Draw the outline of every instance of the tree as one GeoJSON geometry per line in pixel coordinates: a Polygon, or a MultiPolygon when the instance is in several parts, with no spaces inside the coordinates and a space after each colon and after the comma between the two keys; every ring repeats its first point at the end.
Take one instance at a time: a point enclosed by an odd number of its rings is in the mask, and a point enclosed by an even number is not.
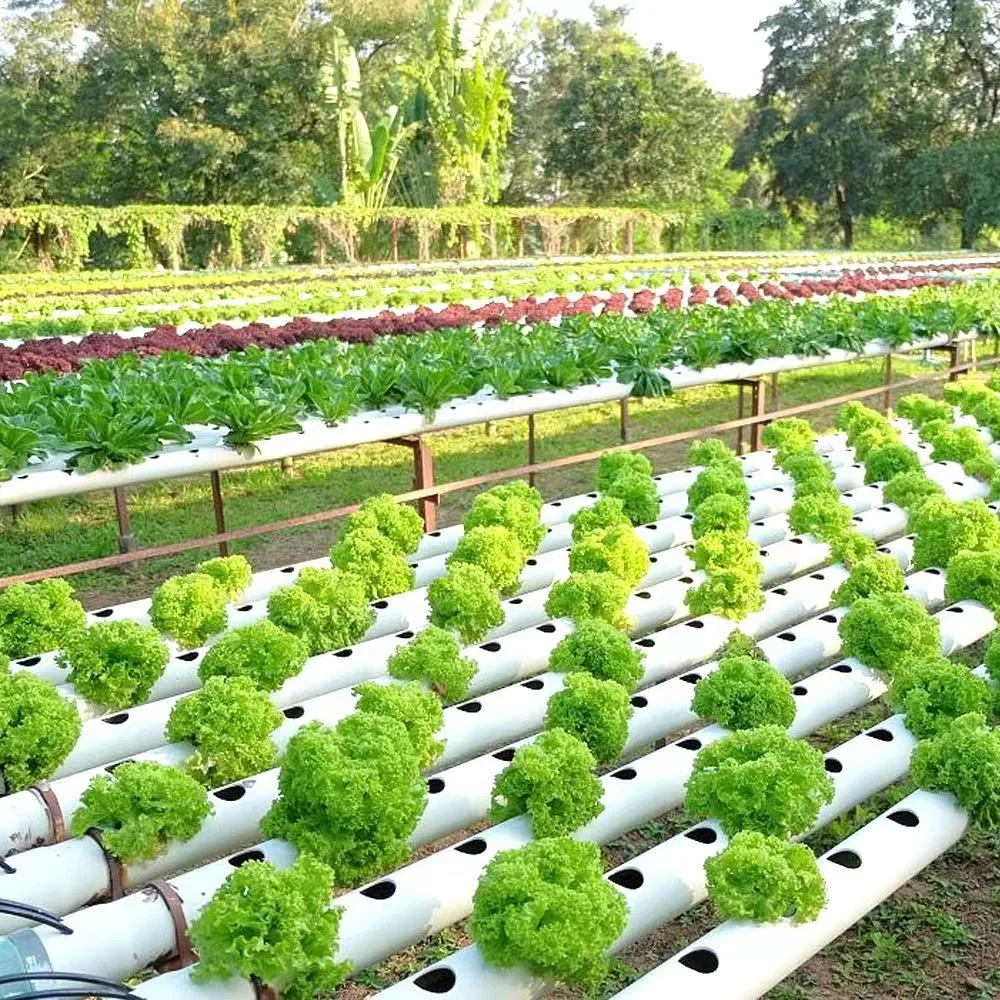
{"type": "Polygon", "coordinates": [[[855,219],[877,211],[884,197],[889,149],[884,130],[886,94],[881,82],[893,59],[898,0],[796,0],[762,23],[759,30],[767,31],[771,53],[752,119],[734,158],[735,166],[746,166],[759,156],[769,160],[773,169],[772,191],[788,203],[808,202],[823,210],[833,207],[845,247],[853,245],[855,219]]]}

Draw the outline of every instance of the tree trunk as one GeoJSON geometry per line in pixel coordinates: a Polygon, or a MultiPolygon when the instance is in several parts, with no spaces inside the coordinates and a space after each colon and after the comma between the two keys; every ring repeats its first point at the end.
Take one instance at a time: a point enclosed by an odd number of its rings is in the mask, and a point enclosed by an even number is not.
{"type": "Polygon", "coordinates": [[[966,215],[963,215],[962,219],[961,236],[961,249],[966,250],[970,250],[974,249],[974,244],[978,231],[966,215]]]}
{"type": "Polygon", "coordinates": [[[849,250],[853,248],[854,236],[854,222],[852,213],[847,209],[845,192],[841,186],[837,186],[835,192],[838,216],[842,231],[842,241],[844,249],[849,250]]]}

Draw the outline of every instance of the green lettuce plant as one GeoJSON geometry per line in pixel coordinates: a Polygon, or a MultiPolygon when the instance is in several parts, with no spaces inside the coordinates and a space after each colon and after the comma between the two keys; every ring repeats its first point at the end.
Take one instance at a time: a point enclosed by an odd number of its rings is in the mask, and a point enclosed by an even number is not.
{"type": "Polygon", "coordinates": [[[473,528],[464,533],[447,562],[449,568],[457,563],[465,563],[477,566],[485,572],[501,595],[508,596],[516,592],[519,586],[521,573],[524,568],[527,557],[515,534],[507,528],[497,525],[473,528]]]}
{"type": "Polygon", "coordinates": [[[591,533],[615,527],[631,527],[631,521],[625,516],[623,502],[615,497],[604,496],[598,499],[592,506],[582,508],[570,516],[572,526],[572,539],[575,544],[591,533]]]}
{"type": "Polygon", "coordinates": [[[544,610],[552,618],[568,617],[578,624],[587,620],[599,619],[619,629],[626,630],[631,625],[624,611],[630,593],[624,582],[614,574],[607,572],[584,572],[572,574],[568,579],[553,584],[544,610]]]}
{"type": "Polygon", "coordinates": [[[189,937],[200,958],[191,973],[195,983],[238,976],[254,980],[279,991],[286,1000],[314,1000],[315,996],[335,990],[351,970],[349,962],[335,963],[342,909],[331,906],[334,871],[317,859],[305,854],[284,871],[265,861],[249,861],[232,872],[189,928],[189,937]]]}
{"type": "Polygon", "coordinates": [[[650,561],[649,552],[630,524],[592,532],[572,546],[569,562],[571,572],[610,572],[617,576],[632,590],[649,573],[650,561]]]}
{"type": "Polygon", "coordinates": [[[356,711],[390,717],[404,725],[422,771],[429,768],[444,750],[444,744],[434,738],[443,725],[443,715],[440,700],[420,684],[414,682],[382,684],[368,681],[359,685],[353,690],[357,696],[356,711]]]}
{"type": "Polygon", "coordinates": [[[501,969],[524,965],[536,974],[571,983],[597,984],[607,968],[606,952],[623,931],[628,918],[625,897],[603,878],[600,850],[596,845],[565,838],[554,838],[534,841],[519,849],[501,852],[488,864],[475,893],[468,931],[488,963],[501,969]]]}
{"type": "Polygon", "coordinates": [[[380,494],[367,499],[349,519],[345,527],[345,534],[364,528],[371,528],[383,535],[402,553],[408,555],[416,551],[424,532],[423,523],[418,513],[411,507],[398,503],[390,494],[380,494]]]}
{"type": "Polygon", "coordinates": [[[352,574],[364,582],[368,599],[373,600],[405,592],[414,587],[414,571],[406,557],[391,540],[373,528],[356,528],[345,534],[331,550],[330,557],[334,567],[352,574]]]}
{"type": "Polygon", "coordinates": [[[728,729],[748,729],[772,724],[787,728],[794,719],[796,710],[791,686],[785,677],[764,661],[750,656],[733,656],[722,660],[717,670],[700,679],[696,685],[691,709],[701,717],[713,720],[728,729]]]}
{"type": "Polygon", "coordinates": [[[688,509],[696,514],[703,503],[710,498],[718,494],[725,494],[738,501],[744,511],[749,510],[749,489],[745,478],[739,469],[735,469],[725,466],[709,466],[700,473],[688,491],[688,509]]]}
{"type": "Polygon", "coordinates": [[[921,470],[920,462],[915,452],[902,443],[893,443],[872,450],[866,458],[865,482],[869,484],[880,482],[888,482],[898,475],[909,472],[917,472],[921,470]]]}
{"type": "Polygon", "coordinates": [[[855,449],[855,456],[858,461],[867,463],[871,455],[876,451],[899,442],[899,433],[887,423],[879,423],[866,428],[851,439],[849,434],[849,441],[855,449]]]}
{"type": "Polygon", "coordinates": [[[826,541],[830,548],[831,555],[834,562],[843,564],[850,570],[861,561],[872,558],[877,552],[877,547],[874,541],[849,527],[839,532],[834,532],[826,541]]]}
{"type": "Polygon", "coordinates": [[[990,717],[995,696],[991,685],[964,666],[940,656],[906,661],[894,673],[888,699],[894,710],[905,715],[906,727],[919,739],[934,736],[957,718],[973,712],[990,717]]]}
{"type": "Polygon", "coordinates": [[[699,466],[730,465],[736,462],[732,449],[719,438],[709,438],[692,443],[688,452],[688,461],[693,465],[699,466]]]}
{"type": "Polygon", "coordinates": [[[217,557],[198,564],[197,572],[211,577],[222,591],[226,600],[231,602],[237,600],[252,582],[252,566],[242,554],[223,557],[217,557]]]}
{"type": "Polygon", "coordinates": [[[628,738],[628,722],[633,712],[628,690],[615,681],[599,679],[586,672],[574,672],[565,676],[564,687],[549,700],[545,721],[546,728],[562,730],[574,736],[587,746],[599,764],[609,764],[619,757],[628,738]]]}
{"type": "Polygon", "coordinates": [[[184,649],[202,645],[210,636],[224,630],[228,621],[225,593],[213,577],[202,573],[192,573],[170,578],[153,591],[150,612],[150,621],[159,631],[176,640],[184,649]]]}
{"type": "Polygon", "coordinates": [[[945,590],[945,596],[949,601],[976,600],[987,606],[995,615],[1000,614],[1000,550],[991,550],[983,552],[959,551],[947,563],[945,590]]]}
{"type": "Polygon", "coordinates": [[[654,480],[644,473],[626,471],[614,479],[605,492],[607,496],[619,499],[622,503],[625,515],[634,526],[655,522],[659,519],[661,503],[654,480]]]}
{"type": "Polygon", "coordinates": [[[834,484],[835,476],[831,466],[811,450],[797,452],[782,458],[781,467],[794,481],[796,497],[822,493],[837,493],[834,484]]]}
{"type": "Polygon", "coordinates": [[[309,648],[303,639],[281,628],[268,619],[263,620],[225,632],[206,652],[199,666],[199,676],[203,682],[212,677],[246,677],[263,691],[276,691],[288,679],[301,671],[309,655],[309,648]]]}
{"type": "Polygon", "coordinates": [[[749,531],[749,521],[746,509],[738,498],[724,493],[718,493],[701,502],[695,512],[691,527],[693,539],[697,540],[712,533],[729,531],[737,535],[746,536],[749,531]]]}
{"type": "Polygon", "coordinates": [[[786,418],[775,421],[764,428],[761,437],[764,447],[778,451],[778,464],[783,465],[783,458],[802,451],[811,450],[813,445],[813,430],[808,421],[798,418],[786,418]]]}
{"type": "Polygon", "coordinates": [[[169,659],[169,652],[156,630],[133,621],[122,620],[97,624],[68,636],[58,659],[59,666],[69,671],[67,679],[82,696],[95,703],[111,709],[120,709],[146,701],[154,685],[163,673],[169,659]]]}
{"type": "Polygon", "coordinates": [[[446,702],[460,701],[467,696],[470,684],[478,669],[475,662],[461,656],[461,648],[454,634],[442,628],[431,625],[406,644],[398,648],[388,660],[388,675],[399,680],[423,682],[446,702]]]}
{"type": "Polygon", "coordinates": [[[602,798],[603,788],[593,772],[597,762],[593,754],[581,740],[560,729],[550,728],[545,730],[534,742],[518,748],[510,764],[496,777],[492,793],[490,817],[496,823],[527,813],[535,838],[558,836],[572,832],[603,812],[602,798]]]}
{"type": "Polygon", "coordinates": [[[935,400],[924,394],[909,394],[900,398],[895,405],[895,410],[898,415],[908,420],[918,428],[933,420],[943,420],[950,421],[953,415],[951,406],[946,402],[935,400]]]}
{"type": "Polygon", "coordinates": [[[516,493],[498,494],[493,491],[488,491],[477,496],[463,522],[466,532],[479,527],[499,526],[507,529],[515,535],[524,553],[533,553],[547,533],[547,528],[539,521],[539,508],[530,499],[516,493]]]}
{"type": "Polygon", "coordinates": [[[933,496],[943,496],[943,489],[927,477],[926,473],[922,469],[898,473],[890,479],[884,488],[883,495],[886,502],[896,504],[911,514],[926,498],[933,496]]]}
{"type": "Polygon", "coordinates": [[[633,645],[625,634],[607,622],[600,619],[585,619],[577,624],[572,632],[558,643],[550,655],[548,665],[550,671],[560,673],[586,672],[599,679],[614,681],[629,692],[633,692],[643,675],[643,658],[640,649],[633,645]]]}
{"type": "Polygon", "coordinates": [[[714,654],[714,659],[720,662],[730,658],[739,657],[749,657],[769,664],[769,660],[755,639],[735,627],[722,645],[714,654]]]}
{"type": "Polygon", "coordinates": [[[86,624],[86,614],[81,604],[73,598],[74,589],[66,581],[56,578],[32,584],[15,584],[0,591],[0,652],[15,660],[58,649],[71,633],[84,628],[86,624]]]}
{"type": "Polygon", "coordinates": [[[166,730],[170,742],[191,742],[195,752],[185,764],[185,770],[207,788],[213,788],[270,769],[276,762],[278,752],[270,734],[283,722],[283,715],[248,677],[210,677],[201,689],[179,700],[171,711],[166,730]]]}
{"type": "Polygon", "coordinates": [[[822,495],[811,495],[796,498],[790,510],[788,520],[792,530],[796,535],[809,534],[822,542],[835,537],[851,529],[852,515],[850,509],[836,497],[822,495]]]}
{"type": "Polygon", "coordinates": [[[428,603],[431,610],[430,622],[442,628],[455,631],[466,645],[481,640],[492,628],[502,624],[505,618],[496,588],[487,572],[479,566],[471,563],[457,562],[449,565],[445,575],[433,581],[428,588],[428,603]]]}
{"type": "Polygon", "coordinates": [[[790,914],[796,924],[816,919],[826,902],[826,888],[814,855],[808,847],[754,831],[743,831],[735,835],[726,849],[705,861],[708,894],[722,918],[760,922],[774,922],[790,914]]]}
{"type": "Polygon", "coordinates": [[[885,593],[856,600],[838,626],[844,657],[855,657],[868,667],[892,676],[897,667],[908,660],[936,658],[940,653],[940,632],[938,620],[930,615],[918,600],[905,594],[885,593]]]}
{"type": "Polygon", "coordinates": [[[987,551],[1000,547],[1000,520],[982,501],[953,502],[942,496],[932,496],[923,501],[910,515],[909,526],[916,535],[914,546],[914,568],[921,569],[934,566],[944,568],[958,551],[987,551]]]}
{"type": "Polygon", "coordinates": [[[183,771],[153,762],[126,762],[115,768],[114,775],[95,777],[81,796],[80,805],[72,817],[71,832],[79,838],[93,828],[100,832],[105,850],[126,864],[151,860],[166,851],[170,840],[189,841],[200,829],[204,820],[212,811],[205,789],[192,777],[183,771]]]}
{"type": "Polygon", "coordinates": [[[891,556],[878,554],[861,559],[851,568],[849,577],[835,591],[831,601],[834,606],[850,606],[860,598],[866,598],[888,593],[902,594],[905,584],[905,577],[897,560],[891,556]]]}
{"type": "Polygon", "coordinates": [[[652,474],[652,465],[646,456],[638,452],[622,452],[605,453],[600,460],[596,480],[597,490],[602,493],[606,493],[615,480],[624,473],[634,473],[648,479],[652,474]]]}

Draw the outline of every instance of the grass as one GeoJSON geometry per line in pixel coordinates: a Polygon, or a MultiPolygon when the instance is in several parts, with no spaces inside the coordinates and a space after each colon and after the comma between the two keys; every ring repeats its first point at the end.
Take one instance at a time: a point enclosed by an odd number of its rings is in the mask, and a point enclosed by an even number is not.
{"type": "MultiPolygon", "coordinates": [[[[223,475],[227,527],[233,529],[270,523],[351,503],[380,492],[403,492],[412,487],[412,460],[408,450],[391,444],[372,444],[296,460],[290,472],[274,464],[223,475]]],[[[117,552],[117,532],[112,493],[106,492],[30,504],[0,526],[0,574],[12,574],[100,557],[117,552]]],[[[208,477],[173,479],[129,491],[134,534],[140,546],[167,544],[215,532],[208,477]]],[[[527,420],[514,419],[496,423],[489,431],[478,425],[432,435],[436,480],[445,483],[527,463],[527,420]]],[[[736,417],[736,389],[732,386],[708,386],[684,391],[666,399],[632,403],[631,436],[637,440],[710,425],[736,417]]],[[[609,404],[538,415],[535,420],[538,462],[618,444],[618,406],[609,404]]],[[[186,570],[215,552],[205,549],[155,560],[127,571],[102,571],[78,575],[74,583],[91,605],[144,594],[166,576],[186,570]]],[[[868,361],[804,370],[781,377],[780,407],[807,403],[881,384],[881,361],[868,361]]],[[[232,546],[232,550],[246,553],[258,570],[326,553],[336,530],[328,524],[251,539],[232,546]]],[[[593,483],[594,463],[543,473],[538,484],[548,498],[587,491],[593,483]]],[[[650,449],[647,453],[658,471],[684,466],[687,444],[650,449]]],[[[471,494],[455,493],[444,498],[439,512],[442,525],[459,521],[471,499],[471,494]]],[[[896,360],[896,379],[927,373],[929,367],[916,360],[896,360]]],[[[811,416],[818,430],[830,427],[833,411],[821,410],[811,416]]]]}

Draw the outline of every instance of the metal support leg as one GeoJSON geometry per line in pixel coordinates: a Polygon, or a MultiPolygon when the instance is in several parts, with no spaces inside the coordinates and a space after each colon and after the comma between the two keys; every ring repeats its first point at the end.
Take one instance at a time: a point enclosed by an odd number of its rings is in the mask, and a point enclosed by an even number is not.
{"type": "Polygon", "coordinates": [[[882,398],[882,409],[884,414],[888,415],[891,409],[892,401],[892,394],[890,389],[893,379],[892,354],[887,354],[884,359],[883,368],[883,383],[886,388],[882,398]]]}
{"type": "Polygon", "coordinates": [[[114,491],[115,502],[119,536],[119,548],[122,553],[132,552],[136,546],[132,528],[128,503],[124,488],[118,486],[114,491]]]}
{"type": "MultiPolygon", "coordinates": [[[[226,529],[224,514],[224,509],[220,475],[218,471],[211,471],[210,476],[216,529],[218,533],[225,533],[226,529]]],[[[218,544],[219,555],[224,557],[229,555],[228,543],[223,541],[218,544]]]]}
{"type": "Polygon", "coordinates": [[[622,443],[629,443],[630,439],[630,422],[629,397],[625,397],[620,402],[620,416],[619,420],[620,430],[620,439],[622,443]]]}
{"type": "MultiPolygon", "coordinates": [[[[414,461],[414,489],[419,490],[425,489],[434,485],[433,455],[423,436],[407,436],[391,440],[394,443],[411,448],[414,461]]],[[[440,497],[435,494],[416,501],[427,532],[434,531],[437,526],[437,513],[440,497]]]]}
{"type": "MultiPolygon", "coordinates": [[[[532,413],[528,415],[528,465],[534,465],[536,461],[536,438],[535,415],[532,413]]],[[[536,485],[536,477],[534,472],[530,472],[528,477],[529,485],[533,487],[536,485]]]]}
{"type": "MultiPolygon", "coordinates": [[[[753,414],[756,417],[762,417],[766,412],[766,392],[762,377],[753,381],[751,385],[751,398],[753,414]]],[[[762,436],[764,424],[759,422],[752,425],[750,436],[750,451],[759,451],[762,447],[762,436]]]]}

